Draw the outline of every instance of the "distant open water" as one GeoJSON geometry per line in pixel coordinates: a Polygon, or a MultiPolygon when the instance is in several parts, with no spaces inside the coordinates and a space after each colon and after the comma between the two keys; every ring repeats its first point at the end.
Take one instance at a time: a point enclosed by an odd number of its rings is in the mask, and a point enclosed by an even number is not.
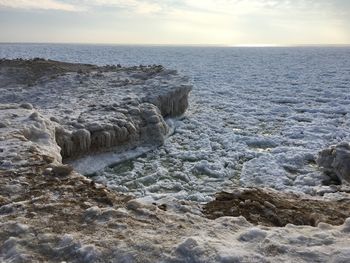
{"type": "Polygon", "coordinates": [[[312,70],[314,78],[305,78],[307,81],[299,84],[304,86],[328,84],[335,79],[339,80],[345,76],[350,77],[350,47],[266,47],[262,48],[256,47],[243,48],[235,47],[197,47],[163,46],[136,46],[102,45],[56,44],[0,44],[0,58],[32,58],[37,57],[70,62],[88,63],[100,65],[113,64],[118,64],[130,66],[142,64],[161,64],[167,67],[176,69],[191,77],[198,88],[204,85],[209,86],[214,89],[218,86],[230,84],[234,86],[242,83],[253,86],[258,85],[263,80],[277,87],[281,84],[293,87],[291,79],[303,79],[312,70]],[[278,81],[280,75],[288,75],[284,83],[278,81]]]}

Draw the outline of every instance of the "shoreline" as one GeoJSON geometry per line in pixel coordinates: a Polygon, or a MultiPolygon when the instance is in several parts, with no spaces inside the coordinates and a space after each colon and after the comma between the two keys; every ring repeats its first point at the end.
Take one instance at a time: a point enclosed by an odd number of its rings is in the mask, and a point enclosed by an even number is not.
{"type": "MultiPolygon", "coordinates": [[[[250,223],[241,216],[219,211],[209,212],[217,219],[211,220],[192,212],[198,210],[198,204],[186,201],[170,200],[154,204],[137,201],[133,197],[117,193],[77,173],[61,163],[60,149],[56,143],[57,135],[65,137],[61,144],[66,155],[80,156],[78,149],[89,155],[91,144],[97,152],[108,150],[112,144],[111,128],[101,116],[117,115],[118,119],[138,121],[144,137],[137,142],[162,143],[169,128],[162,116],[177,115],[187,108],[187,98],[190,87],[177,83],[187,80],[170,70],[159,79],[168,81],[166,89],[171,94],[177,94],[176,104],[165,93],[155,93],[160,87],[151,85],[138,74],[139,67],[119,72],[123,78],[113,75],[114,66],[111,73],[107,71],[84,73],[65,72],[52,79],[45,74],[34,81],[30,80],[30,86],[21,83],[25,93],[27,89],[40,90],[40,86],[53,93],[53,88],[61,88],[63,84],[80,85],[81,81],[91,88],[92,98],[80,98],[95,105],[87,112],[70,94],[61,96],[58,104],[53,101],[47,101],[47,94],[41,93],[40,109],[36,111],[36,103],[0,104],[0,111],[3,125],[0,129],[1,157],[0,235],[0,259],[5,261],[16,260],[28,261],[65,260],[79,262],[94,262],[100,260],[146,262],[162,261],[175,262],[194,260],[227,262],[231,260],[250,261],[263,261],[262,250],[267,260],[277,262],[291,258],[306,261],[314,259],[316,255],[329,251],[328,260],[348,256],[348,239],[350,232],[350,219],[345,219],[350,212],[345,210],[337,222],[338,226],[332,226],[323,218],[313,218],[309,211],[304,215],[312,217],[314,227],[292,225],[289,221],[283,229],[250,223]],[[120,105],[109,108],[96,106],[96,87],[104,86],[104,93],[98,94],[100,101],[120,99],[122,106],[126,105],[129,111],[122,111],[120,105]],[[124,101],[122,95],[114,98],[103,79],[110,81],[113,76],[118,82],[111,82],[111,88],[126,88],[125,95],[133,92],[135,96],[124,101]],[[81,114],[68,110],[66,106],[60,109],[53,106],[63,104],[61,99],[81,114]],[[76,120],[83,115],[85,120],[92,116],[92,127],[76,120]],[[148,104],[143,109],[146,114],[140,118],[136,107],[144,103],[148,104]],[[146,89],[138,87],[140,80],[150,87],[149,94],[142,95],[146,89]],[[89,132],[77,137],[73,136],[74,132],[87,128],[89,132]],[[171,92],[179,87],[187,94],[185,100],[182,92],[171,92]],[[95,143],[90,139],[97,132],[95,143]],[[69,119],[62,118],[63,113],[69,115],[69,119]],[[142,98],[136,96],[140,90],[142,98]],[[132,88],[127,88],[131,81],[132,88]],[[119,82],[126,84],[119,87],[119,82]]],[[[260,198],[271,191],[272,198],[287,199],[274,190],[260,190],[260,198]]],[[[244,211],[251,211],[256,205],[256,200],[246,199],[244,211]]],[[[7,84],[12,90],[18,88],[18,83],[9,77],[7,84]]],[[[294,202],[301,202],[306,195],[295,196],[294,202]]],[[[344,207],[349,207],[350,199],[347,195],[344,207]]],[[[224,208],[230,211],[236,206],[230,204],[224,208]]],[[[240,196],[233,194],[233,200],[240,196]]],[[[21,76],[27,75],[14,71],[21,76]]]]}

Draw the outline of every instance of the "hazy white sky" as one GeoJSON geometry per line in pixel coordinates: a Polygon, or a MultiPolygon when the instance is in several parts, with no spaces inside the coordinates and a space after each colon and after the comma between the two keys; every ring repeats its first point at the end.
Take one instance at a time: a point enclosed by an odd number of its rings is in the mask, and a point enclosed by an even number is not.
{"type": "Polygon", "coordinates": [[[64,42],[89,43],[154,44],[252,45],[272,44],[281,45],[306,44],[350,44],[350,0],[81,0],[0,0],[0,42],[64,42]]]}

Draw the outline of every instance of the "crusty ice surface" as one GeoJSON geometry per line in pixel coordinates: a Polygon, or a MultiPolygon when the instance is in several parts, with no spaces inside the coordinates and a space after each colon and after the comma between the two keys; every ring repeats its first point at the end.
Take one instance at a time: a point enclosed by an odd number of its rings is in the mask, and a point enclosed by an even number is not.
{"type": "Polygon", "coordinates": [[[123,196],[76,173],[57,174],[61,159],[57,145],[53,139],[55,124],[34,109],[28,109],[27,105],[3,104],[0,108],[0,116],[6,126],[1,128],[1,148],[0,157],[8,163],[2,163],[0,193],[0,262],[38,262],[57,261],[80,262],[272,262],[345,262],[349,259],[350,217],[340,227],[318,222],[317,227],[288,225],[282,228],[255,226],[242,217],[223,217],[213,220],[205,219],[198,204],[184,201],[180,202],[170,196],[156,201],[150,197],[137,199],[131,196],[123,196]]]}
{"type": "MultiPolygon", "coordinates": [[[[176,130],[174,136],[170,137],[160,149],[136,159],[134,163],[116,167],[117,175],[109,168],[103,173],[98,173],[95,180],[124,191],[130,191],[140,196],[147,195],[159,196],[165,193],[184,199],[203,201],[212,199],[212,195],[219,189],[228,189],[234,185],[251,186],[267,186],[286,191],[290,190],[314,194],[326,191],[333,191],[327,186],[322,186],[322,182],[328,179],[318,167],[315,162],[317,154],[323,149],[350,139],[350,102],[349,90],[350,54],[349,48],[267,48],[263,49],[247,48],[207,48],[90,46],[58,45],[45,47],[46,56],[71,61],[83,61],[105,64],[117,61],[129,65],[143,63],[147,64],[160,63],[173,67],[192,77],[195,88],[190,100],[190,106],[184,117],[176,122],[176,130]],[[99,51],[97,56],[95,50],[99,51]]],[[[29,57],[42,55],[40,46],[16,47],[4,45],[3,56],[11,57],[16,56],[29,57]]]]}
{"type": "Polygon", "coordinates": [[[212,194],[222,189],[228,189],[234,185],[270,187],[280,190],[302,192],[315,195],[332,189],[322,184],[329,179],[316,164],[315,160],[320,151],[331,145],[350,141],[350,80],[347,73],[350,66],[349,59],[337,57],[338,53],[333,56],[339,60],[322,58],[318,53],[309,62],[300,57],[286,62],[282,56],[282,63],[290,63],[290,72],[284,68],[288,64],[281,64],[280,68],[275,60],[257,54],[257,59],[243,60],[243,55],[234,58],[238,62],[230,62],[234,68],[231,72],[224,71],[227,66],[221,65],[208,66],[208,71],[197,78],[208,76],[205,81],[199,81],[190,99],[190,106],[184,117],[178,121],[175,134],[167,140],[163,146],[154,152],[136,159],[128,169],[117,168],[115,173],[111,168],[93,178],[98,181],[125,191],[130,191],[139,195],[151,195],[155,196],[169,194],[181,199],[200,201],[210,200],[212,194]],[[262,64],[257,61],[260,57],[271,63],[264,69],[258,67],[262,64]],[[214,73],[210,71],[215,66],[219,66],[214,73]],[[223,72],[219,70],[222,66],[223,72]]]}
{"type": "MultiPolygon", "coordinates": [[[[71,161],[94,153],[96,161],[88,162],[89,169],[78,171],[90,173],[113,163],[115,158],[111,156],[105,158],[95,155],[101,152],[112,151],[125,152],[142,145],[154,146],[162,143],[169,132],[169,128],[163,118],[181,115],[186,109],[188,105],[188,94],[191,89],[187,78],[172,70],[167,70],[160,66],[144,66],[124,68],[115,66],[97,67],[92,65],[72,64],[36,59],[38,60],[4,60],[0,61],[1,78],[0,85],[1,98],[0,103],[15,103],[24,104],[30,108],[34,107],[47,116],[51,121],[56,123],[55,140],[61,148],[61,155],[66,160],[71,161]]],[[[140,153],[142,148],[135,151],[140,153]]]]}
{"type": "MultiPolygon", "coordinates": [[[[317,136],[308,135],[312,142],[306,141],[301,137],[283,139],[283,135],[269,131],[277,146],[265,138],[270,136],[260,132],[260,128],[258,119],[271,120],[279,113],[270,114],[268,109],[275,106],[273,102],[264,103],[255,98],[254,103],[260,105],[262,110],[247,102],[253,95],[242,91],[241,101],[237,99],[234,105],[227,102],[227,95],[221,95],[206,88],[200,95],[194,95],[191,108],[187,115],[178,121],[177,130],[160,149],[123,166],[116,167],[117,171],[133,170],[141,165],[139,176],[149,169],[167,173],[169,169],[184,164],[184,171],[191,176],[189,181],[180,174],[185,184],[164,178],[164,182],[169,185],[154,195],[158,201],[150,197],[136,200],[121,197],[100,185],[96,185],[76,173],[63,178],[41,172],[41,166],[57,157],[57,148],[53,147],[47,153],[47,146],[53,142],[50,138],[51,122],[44,116],[33,114],[33,110],[22,108],[13,114],[6,110],[5,134],[6,148],[10,150],[12,163],[7,163],[8,167],[16,163],[24,170],[18,177],[4,177],[4,182],[1,186],[1,197],[0,234],[1,241],[0,256],[2,261],[63,261],[88,262],[109,260],[113,262],[236,262],[347,262],[350,255],[349,246],[349,218],[340,227],[321,223],[316,227],[288,225],[282,228],[275,228],[252,225],[242,218],[224,217],[214,220],[205,219],[198,213],[197,204],[172,199],[175,184],[179,189],[186,184],[194,188],[182,192],[186,200],[190,190],[199,197],[192,200],[208,200],[212,192],[232,185],[225,173],[237,170],[225,162],[230,161],[244,172],[246,163],[261,156],[269,158],[259,160],[273,160],[277,164],[255,165],[257,171],[267,166],[264,172],[272,168],[291,171],[282,165],[275,150],[280,148],[282,156],[289,156],[290,152],[301,150],[301,167],[307,166],[302,160],[309,160],[309,154],[314,156],[323,146],[347,139],[349,122],[345,119],[340,126],[335,125],[334,120],[343,120],[344,113],[330,112],[324,114],[329,117],[318,119],[325,123],[327,133],[317,136]],[[23,132],[23,125],[30,125],[30,140],[17,135],[23,132]],[[231,121],[221,118],[221,114],[237,121],[242,129],[230,126],[231,121]],[[21,149],[19,153],[31,157],[23,166],[16,154],[21,149]],[[38,171],[27,171],[29,161],[38,166],[38,171]],[[327,137],[330,141],[324,142],[322,137],[335,131],[336,135],[327,137]],[[203,95],[218,96],[221,100],[208,99],[203,95]],[[166,212],[162,202],[172,204],[166,212]],[[46,132],[37,134],[35,126],[46,132]],[[247,111],[234,111],[237,104],[239,109],[247,111]],[[231,114],[221,113],[231,109],[231,114]],[[339,130],[346,135],[338,136],[339,130]],[[240,160],[238,150],[243,152],[240,160]],[[42,128],[46,120],[49,125],[42,128]],[[166,160],[165,155],[170,156],[170,161],[166,160]],[[172,163],[177,158],[182,161],[172,163]],[[275,149],[268,154],[269,148],[275,149]],[[210,115],[219,112],[215,117],[210,115]]],[[[308,125],[279,116],[288,123],[281,130],[295,132],[297,126],[307,130],[308,125]]],[[[272,179],[280,174],[274,172],[267,178],[269,183],[276,181],[284,189],[295,189],[297,185],[288,185],[272,179]]],[[[144,183],[136,182],[135,193],[150,194],[146,190],[147,177],[144,183]]],[[[297,107],[284,102],[277,102],[288,108],[297,107]]],[[[334,98],[335,109],[339,106],[338,100],[334,98]]],[[[265,98],[275,91],[271,87],[265,98]]],[[[312,170],[323,176],[312,164],[312,170]]],[[[298,158],[291,158],[290,163],[295,163],[298,158]]],[[[320,189],[317,185],[306,189],[320,189]]],[[[112,187],[115,174],[111,174],[112,187]]],[[[319,128],[321,124],[311,122],[319,128]]]]}
{"type": "MultiPolygon", "coordinates": [[[[283,228],[271,228],[251,225],[243,218],[224,217],[214,220],[207,220],[202,217],[190,214],[182,215],[162,211],[153,206],[143,205],[135,201],[129,201],[128,208],[112,208],[106,209],[93,206],[80,215],[84,226],[78,231],[71,230],[65,234],[50,233],[36,228],[35,236],[31,224],[24,224],[20,218],[15,221],[10,221],[0,224],[0,228],[9,236],[0,249],[2,253],[0,259],[9,262],[31,262],[31,260],[65,260],[71,262],[207,262],[328,262],[344,263],[348,261],[350,255],[349,244],[349,219],[344,225],[337,227],[322,223],[317,227],[310,227],[289,225],[283,228]]],[[[51,231],[48,226],[45,231],[51,231]]]]}

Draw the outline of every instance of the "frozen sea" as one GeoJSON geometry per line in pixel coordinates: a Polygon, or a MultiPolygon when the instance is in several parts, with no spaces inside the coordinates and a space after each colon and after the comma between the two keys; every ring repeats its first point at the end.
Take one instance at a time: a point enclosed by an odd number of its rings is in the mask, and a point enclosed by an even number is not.
{"type": "Polygon", "coordinates": [[[178,119],[169,121],[173,123],[175,130],[174,134],[168,138],[163,146],[141,156],[95,174],[94,180],[117,190],[155,198],[171,197],[202,202],[210,200],[215,192],[229,190],[234,186],[254,186],[269,187],[286,191],[298,191],[314,195],[329,190],[327,179],[315,164],[315,157],[321,149],[343,141],[350,141],[350,47],[292,47],[256,48],[200,47],[143,46],[40,44],[0,44],[0,58],[28,58],[39,57],[70,62],[91,63],[100,65],[113,64],[129,65],[150,64],[161,64],[189,76],[194,86],[190,99],[190,106],[185,115],[178,119]]]}

